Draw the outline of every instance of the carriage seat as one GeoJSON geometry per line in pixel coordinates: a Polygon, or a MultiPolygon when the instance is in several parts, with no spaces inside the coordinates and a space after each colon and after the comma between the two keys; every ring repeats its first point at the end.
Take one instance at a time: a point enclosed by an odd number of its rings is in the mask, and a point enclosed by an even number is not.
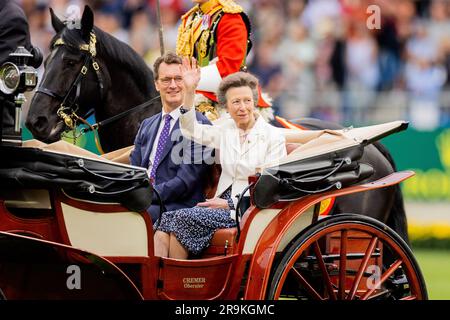
{"type": "MultiPolygon", "coordinates": [[[[232,254],[233,252],[235,242],[234,240],[237,232],[237,228],[227,228],[223,229],[219,229],[214,233],[213,237],[210,242],[210,244],[202,254],[201,257],[206,258],[223,255],[232,254]]],[[[221,168],[220,164],[215,164],[211,167],[204,190],[205,198],[213,198],[215,194],[220,176],[221,172],[221,168]]]]}
{"type": "Polygon", "coordinates": [[[232,254],[234,251],[236,243],[235,244],[235,239],[237,232],[237,228],[236,227],[232,228],[218,229],[214,234],[210,244],[202,254],[202,258],[207,258],[215,256],[226,255],[232,254]]]}
{"type": "Polygon", "coordinates": [[[297,143],[286,143],[286,147],[287,155],[288,155],[301,146],[303,144],[297,143]]]}

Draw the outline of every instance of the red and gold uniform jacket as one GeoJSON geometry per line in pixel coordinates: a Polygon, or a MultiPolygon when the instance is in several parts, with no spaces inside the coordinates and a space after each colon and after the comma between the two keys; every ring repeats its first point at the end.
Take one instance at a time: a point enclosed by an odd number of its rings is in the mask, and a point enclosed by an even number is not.
{"type": "Polygon", "coordinates": [[[231,0],[211,0],[196,6],[181,17],[182,21],[178,31],[177,48],[177,54],[181,56],[195,57],[201,67],[201,79],[197,89],[211,100],[216,100],[213,93],[216,92],[222,78],[232,73],[239,71],[245,64],[245,59],[251,47],[250,36],[251,29],[249,20],[242,8],[231,0]]]}

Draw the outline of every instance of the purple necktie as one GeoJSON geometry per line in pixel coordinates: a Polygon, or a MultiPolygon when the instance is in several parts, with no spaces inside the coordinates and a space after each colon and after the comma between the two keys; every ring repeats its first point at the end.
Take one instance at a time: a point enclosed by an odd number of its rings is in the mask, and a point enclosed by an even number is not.
{"type": "Polygon", "coordinates": [[[170,128],[170,121],[172,118],[169,113],[164,116],[164,125],[160,135],[154,160],[152,166],[151,172],[150,174],[150,178],[154,179],[157,167],[158,167],[163,151],[169,136],[170,128]]]}

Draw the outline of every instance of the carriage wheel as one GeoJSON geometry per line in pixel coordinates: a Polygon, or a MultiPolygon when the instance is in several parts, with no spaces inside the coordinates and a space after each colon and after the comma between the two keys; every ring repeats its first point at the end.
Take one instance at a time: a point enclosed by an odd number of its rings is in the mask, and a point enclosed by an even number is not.
{"type": "Polygon", "coordinates": [[[372,299],[395,300],[404,300],[427,299],[427,290],[419,267],[410,249],[403,239],[390,228],[376,220],[365,216],[349,214],[344,214],[324,219],[312,225],[299,235],[285,251],[283,257],[273,273],[271,285],[268,294],[269,299],[367,300],[372,299]]]}

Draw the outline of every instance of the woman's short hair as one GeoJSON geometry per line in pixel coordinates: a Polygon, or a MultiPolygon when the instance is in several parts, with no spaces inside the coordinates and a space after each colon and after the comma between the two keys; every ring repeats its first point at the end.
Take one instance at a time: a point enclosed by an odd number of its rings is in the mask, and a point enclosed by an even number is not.
{"type": "Polygon", "coordinates": [[[258,79],[250,73],[244,72],[237,72],[226,76],[221,82],[217,94],[218,102],[221,107],[226,107],[227,101],[226,94],[230,88],[249,87],[252,91],[254,103],[256,108],[258,101],[258,79]]]}

